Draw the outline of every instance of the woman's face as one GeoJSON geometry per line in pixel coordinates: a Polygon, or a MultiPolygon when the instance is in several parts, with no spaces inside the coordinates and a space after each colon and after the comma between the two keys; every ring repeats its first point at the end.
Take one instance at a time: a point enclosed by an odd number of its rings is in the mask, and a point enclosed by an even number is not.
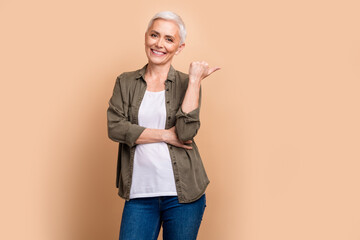
{"type": "Polygon", "coordinates": [[[173,56],[181,52],[185,45],[185,43],[180,44],[180,38],[179,29],[176,23],[172,21],[161,19],[156,19],[148,30],[145,34],[145,51],[148,58],[149,63],[160,65],[171,63],[173,56]]]}

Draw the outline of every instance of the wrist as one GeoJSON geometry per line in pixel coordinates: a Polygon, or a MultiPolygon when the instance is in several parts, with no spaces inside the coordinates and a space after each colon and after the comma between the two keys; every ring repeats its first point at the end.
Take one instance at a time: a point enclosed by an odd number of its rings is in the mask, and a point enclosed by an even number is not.
{"type": "Polygon", "coordinates": [[[167,142],[167,136],[168,130],[164,129],[162,131],[161,129],[160,136],[160,137],[163,142],[167,142]]]}
{"type": "Polygon", "coordinates": [[[195,88],[200,88],[201,82],[200,80],[196,80],[189,78],[189,79],[188,87],[195,88]]]}

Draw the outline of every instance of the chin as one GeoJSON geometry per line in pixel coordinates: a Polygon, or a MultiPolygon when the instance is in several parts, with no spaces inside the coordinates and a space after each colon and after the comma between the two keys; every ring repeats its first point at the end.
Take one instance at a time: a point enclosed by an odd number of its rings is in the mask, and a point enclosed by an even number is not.
{"type": "Polygon", "coordinates": [[[158,65],[162,65],[167,63],[168,61],[164,59],[156,59],[155,57],[155,59],[151,57],[148,57],[148,62],[152,64],[158,65]]]}
{"type": "Polygon", "coordinates": [[[167,62],[158,61],[155,61],[149,60],[148,62],[154,65],[163,65],[167,62]]]}

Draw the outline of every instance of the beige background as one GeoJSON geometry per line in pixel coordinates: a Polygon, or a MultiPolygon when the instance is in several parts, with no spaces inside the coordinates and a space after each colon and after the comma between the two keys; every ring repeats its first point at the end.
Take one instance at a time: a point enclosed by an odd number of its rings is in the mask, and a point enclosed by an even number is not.
{"type": "Polygon", "coordinates": [[[207,190],[207,206],[198,239],[207,240],[326,240],[360,240],[359,150],[360,138],[359,90],[360,70],[360,4],[358,0],[254,1],[131,1],[50,1],[46,0],[20,1],[2,0],[0,4],[1,153],[1,228],[0,239],[57,240],[84,240],[117,239],[123,202],[117,195],[115,176],[117,144],[107,138],[106,111],[116,78],[121,72],[138,69],[146,63],[143,41],[143,35],[149,19],[160,10],[173,10],[182,16],[188,29],[187,48],[172,62],[176,69],[187,72],[190,61],[202,60],[223,68],[203,82],[202,126],[196,138],[211,182],[207,190]]]}

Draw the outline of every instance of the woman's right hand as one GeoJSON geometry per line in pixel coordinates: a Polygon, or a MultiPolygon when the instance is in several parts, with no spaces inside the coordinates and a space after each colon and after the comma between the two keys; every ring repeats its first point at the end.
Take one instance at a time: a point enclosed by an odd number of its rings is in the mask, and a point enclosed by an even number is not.
{"type": "Polygon", "coordinates": [[[181,147],[187,149],[192,149],[192,147],[185,144],[189,144],[192,143],[192,140],[189,140],[185,142],[181,142],[178,138],[175,131],[175,126],[171,128],[164,131],[163,137],[164,141],[165,142],[169,144],[177,147],[181,147]]]}

